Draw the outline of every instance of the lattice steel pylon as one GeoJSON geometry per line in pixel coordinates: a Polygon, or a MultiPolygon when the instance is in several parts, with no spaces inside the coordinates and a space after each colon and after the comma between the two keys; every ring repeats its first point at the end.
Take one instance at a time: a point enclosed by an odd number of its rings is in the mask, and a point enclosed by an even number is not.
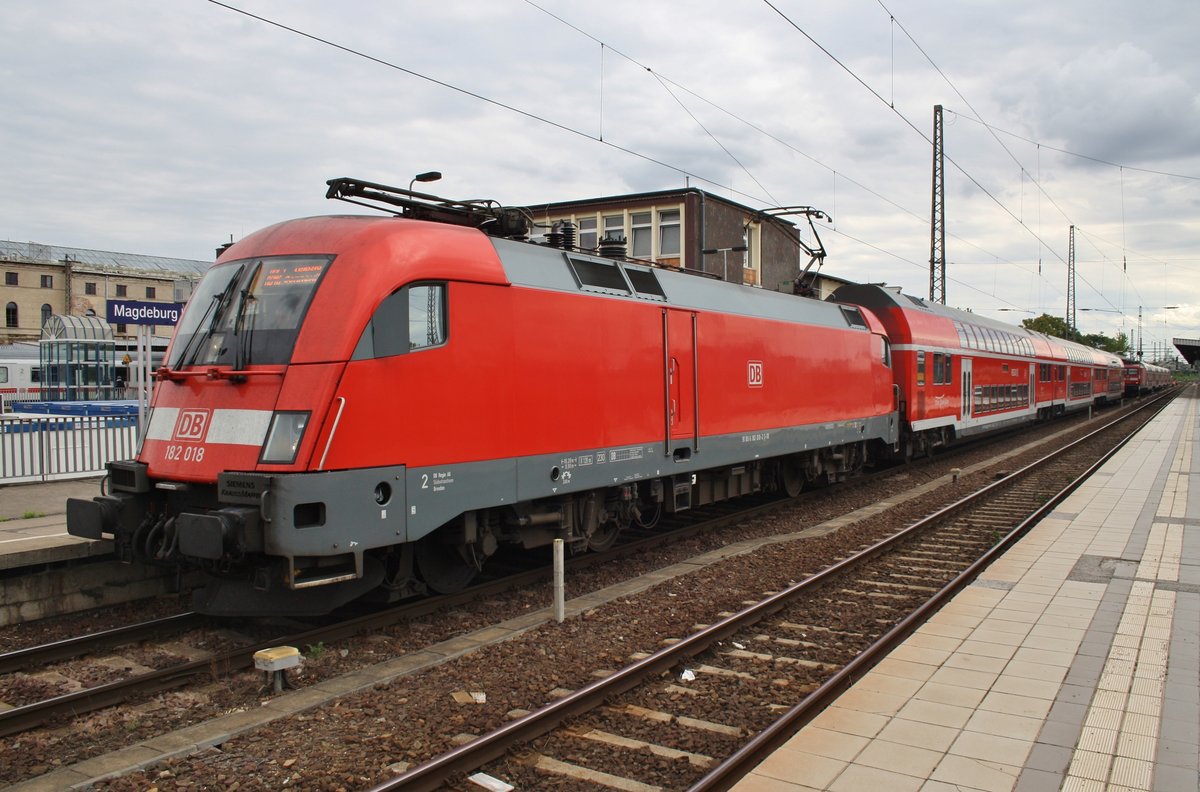
{"type": "Polygon", "coordinates": [[[945,249],[943,118],[943,106],[935,105],[934,110],[931,229],[930,283],[929,300],[946,304],[946,272],[945,249]]]}
{"type": "Polygon", "coordinates": [[[1075,227],[1071,224],[1069,233],[1068,270],[1066,320],[1071,331],[1077,333],[1076,314],[1075,265],[1076,261],[1075,250],[1075,227]]]}

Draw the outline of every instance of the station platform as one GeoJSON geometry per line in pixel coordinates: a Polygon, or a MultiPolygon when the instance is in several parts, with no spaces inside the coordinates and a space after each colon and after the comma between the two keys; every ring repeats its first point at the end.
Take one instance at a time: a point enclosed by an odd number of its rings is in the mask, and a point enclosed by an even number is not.
{"type": "Polygon", "coordinates": [[[109,554],[113,551],[111,542],[76,538],[68,535],[66,525],[66,499],[71,497],[88,499],[100,493],[100,477],[0,486],[0,570],[18,568],[109,554]]]}
{"type": "Polygon", "coordinates": [[[0,628],[13,624],[177,592],[183,584],[194,584],[193,578],[178,579],[171,569],[120,564],[113,554],[113,542],[106,540],[82,539],[68,535],[66,524],[66,501],[68,497],[90,498],[100,493],[100,478],[87,478],[0,486],[0,628]]]}
{"type": "Polygon", "coordinates": [[[738,792],[798,792],[809,790],[902,792],[906,790],[1016,792],[1151,790],[1170,792],[1200,789],[1200,399],[1193,384],[1011,550],[830,706],[734,787],[738,792]]]}

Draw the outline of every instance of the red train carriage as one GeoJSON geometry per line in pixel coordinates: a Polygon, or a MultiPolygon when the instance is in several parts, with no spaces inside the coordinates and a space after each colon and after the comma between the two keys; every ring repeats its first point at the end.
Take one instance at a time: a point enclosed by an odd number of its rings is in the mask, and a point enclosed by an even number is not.
{"type": "MultiPolygon", "coordinates": [[[[203,278],[172,341],[138,459],[110,464],[109,495],[68,502],[68,529],[76,536],[113,535],[123,558],[202,568],[212,581],[197,599],[200,609],[220,613],[321,612],[371,590],[388,598],[464,586],[502,542],[533,548],[563,536],[576,549],[607,547],[624,526],[652,526],[658,515],[778,485],[794,493],[806,482],[838,479],[898,442],[898,421],[888,343],[881,323],[866,309],[808,300],[641,265],[488,236],[476,228],[410,219],[341,216],[294,220],[259,231],[228,249],[203,278]]],[[[465,222],[456,204],[419,212],[512,234],[512,215],[469,208],[465,222]]],[[[402,190],[346,181],[332,183],[336,189],[402,190]]]]}
{"type": "Polygon", "coordinates": [[[959,436],[976,434],[1085,407],[1120,394],[1120,360],[1113,355],[907,295],[896,289],[873,285],[848,285],[840,287],[829,299],[863,306],[879,317],[891,339],[901,406],[904,455],[928,451],[959,436]]]}
{"type": "Polygon", "coordinates": [[[1124,369],[1123,384],[1125,394],[1131,396],[1142,395],[1167,386],[1171,381],[1171,374],[1169,370],[1163,367],[1134,360],[1124,360],[1124,369]]]}

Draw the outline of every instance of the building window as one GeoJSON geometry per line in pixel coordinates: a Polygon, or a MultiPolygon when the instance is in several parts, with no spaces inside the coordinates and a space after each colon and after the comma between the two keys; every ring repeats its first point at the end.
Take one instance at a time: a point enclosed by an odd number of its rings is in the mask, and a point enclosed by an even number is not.
{"type": "Polygon", "coordinates": [[[16,328],[19,326],[18,305],[14,302],[9,302],[6,306],[6,327],[11,328],[16,328]]]}
{"type": "Polygon", "coordinates": [[[128,330],[127,329],[127,325],[122,323],[117,323],[115,332],[119,334],[127,334],[128,330]]]}
{"type": "Polygon", "coordinates": [[[681,249],[680,220],[680,210],[659,211],[659,256],[679,256],[681,249]]]}
{"type": "Polygon", "coordinates": [[[18,286],[18,272],[5,272],[5,286],[18,286]]]}
{"type": "Polygon", "coordinates": [[[127,297],[127,286],[123,284],[119,284],[115,286],[116,290],[116,297],[127,297]]]}
{"type": "Polygon", "coordinates": [[[582,250],[594,250],[598,247],[597,224],[597,219],[594,217],[586,217],[578,219],[578,247],[582,250]]]}
{"type": "Polygon", "coordinates": [[[631,255],[636,258],[650,258],[652,254],[652,229],[650,212],[631,213],[632,248],[631,255]]]}
{"type": "Polygon", "coordinates": [[[52,315],[52,307],[48,304],[43,304],[41,307],[41,325],[44,326],[52,315]]]}
{"type": "Polygon", "coordinates": [[[40,276],[40,280],[41,288],[53,288],[53,276],[44,274],[40,276]]]}
{"type": "Polygon", "coordinates": [[[762,286],[761,259],[759,254],[761,227],[760,223],[750,222],[745,227],[744,239],[746,250],[743,255],[744,268],[742,282],[748,284],[762,286]]]}
{"type": "Polygon", "coordinates": [[[625,234],[624,219],[623,215],[612,215],[603,217],[604,223],[604,239],[612,239],[625,238],[625,234]]]}
{"type": "Polygon", "coordinates": [[[85,282],[84,287],[84,291],[86,295],[97,295],[97,284],[94,282],[85,282]]]}
{"type": "Polygon", "coordinates": [[[147,299],[152,299],[156,298],[156,288],[148,286],[146,289],[146,293],[145,295],[147,299]]]}

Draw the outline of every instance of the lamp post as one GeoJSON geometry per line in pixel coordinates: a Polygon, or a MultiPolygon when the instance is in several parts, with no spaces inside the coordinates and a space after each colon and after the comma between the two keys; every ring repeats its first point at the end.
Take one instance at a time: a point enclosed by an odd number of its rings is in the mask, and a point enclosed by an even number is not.
{"type": "Polygon", "coordinates": [[[705,255],[711,254],[722,253],[723,255],[724,280],[728,281],[728,252],[745,252],[749,249],[747,245],[739,245],[730,247],[701,249],[701,253],[705,255]]]}
{"type": "Polygon", "coordinates": [[[416,174],[411,181],[408,189],[411,193],[414,183],[419,182],[425,183],[440,180],[442,177],[442,173],[438,171],[430,171],[416,174]]]}

